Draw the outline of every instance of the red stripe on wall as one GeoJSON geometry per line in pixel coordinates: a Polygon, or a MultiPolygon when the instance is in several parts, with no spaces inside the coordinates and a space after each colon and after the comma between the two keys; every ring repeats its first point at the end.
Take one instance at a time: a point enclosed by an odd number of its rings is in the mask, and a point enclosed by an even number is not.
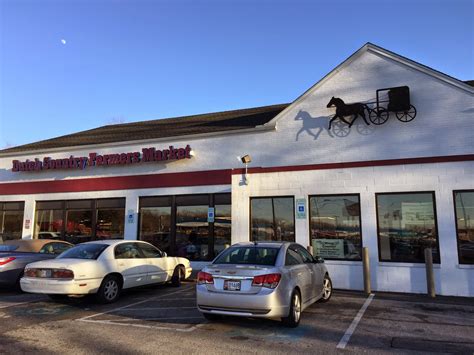
{"type": "MultiPolygon", "coordinates": [[[[121,176],[113,177],[91,178],[13,183],[0,183],[0,195],[71,192],[118,190],[122,190],[146,188],[178,187],[191,186],[224,185],[231,185],[231,175],[244,173],[244,169],[226,169],[220,170],[144,175],[121,176]]],[[[470,161],[474,161],[474,154],[464,155],[399,159],[352,162],[270,167],[257,167],[248,169],[248,173],[263,173],[334,169],[368,167],[415,164],[425,164],[470,161]]]]}
{"type": "Polygon", "coordinates": [[[26,194],[45,193],[72,192],[93,191],[120,190],[149,188],[194,186],[217,185],[226,185],[231,184],[231,169],[226,170],[204,171],[180,173],[174,173],[142,175],[94,178],[73,179],[67,180],[42,181],[0,184],[0,195],[26,194]]]}
{"type": "MultiPolygon", "coordinates": [[[[257,167],[248,169],[248,173],[261,173],[284,172],[296,171],[313,170],[342,169],[347,168],[373,167],[382,166],[398,165],[421,164],[444,163],[451,162],[474,161],[474,154],[469,155],[460,155],[452,156],[432,157],[412,158],[398,159],[384,160],[366,161],[352,162],[332,163],[290,166],[270,167],[257,167]]],[[[235,169],[231,171],[234,174],[241,174],[245,173],[245,169],[235,169]]]]}

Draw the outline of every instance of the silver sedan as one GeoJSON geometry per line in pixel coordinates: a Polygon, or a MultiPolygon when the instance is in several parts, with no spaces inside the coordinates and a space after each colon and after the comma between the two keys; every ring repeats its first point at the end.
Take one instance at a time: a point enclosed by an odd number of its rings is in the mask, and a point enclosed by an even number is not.
{"type": "Polygon", "coordinates": [[[227,315],[248,317],[279,318],[288,326],[295,327],[299,324],[302,311],[316,301],[326,302],[330,299],[332,292],[332,283],[323,259],[313,256],[302,246],[296,243],[284,242],[248,242],[233,245],[218,255],[211,265],[207,266],[198,274],[197,291],[197,307],[208,320],[216,319],[221,315],[227,315]]]}

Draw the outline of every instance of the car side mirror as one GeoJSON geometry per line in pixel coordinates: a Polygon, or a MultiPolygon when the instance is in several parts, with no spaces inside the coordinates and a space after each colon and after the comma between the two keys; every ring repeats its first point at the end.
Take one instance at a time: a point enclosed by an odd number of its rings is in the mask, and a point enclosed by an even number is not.
{"type": "Polygon", "coordinates": [[[319,256],[315,256],[314,259],[315,263],[324,263],[324,259],[323,258],[319,256]]]}
{"type": "Polygon", "coordinates": [[[162,257],[167,257],[167,253],[166,252],[162,252],[162,257]]]}

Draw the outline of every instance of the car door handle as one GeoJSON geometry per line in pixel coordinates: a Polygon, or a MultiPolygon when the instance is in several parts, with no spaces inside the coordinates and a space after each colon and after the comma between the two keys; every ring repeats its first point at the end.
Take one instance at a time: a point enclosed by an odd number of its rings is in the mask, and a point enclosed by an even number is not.
{"type": "Polygon", "coordinates": [[[117,264],[120,266],[124,266],[126,264],[122,263],[117,264]]]}

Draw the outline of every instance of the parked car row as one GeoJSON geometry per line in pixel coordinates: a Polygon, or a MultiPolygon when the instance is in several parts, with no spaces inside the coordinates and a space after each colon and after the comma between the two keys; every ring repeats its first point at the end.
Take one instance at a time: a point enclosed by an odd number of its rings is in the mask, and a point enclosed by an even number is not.
{"type": "MultiPolygon", "coordinates": [[[[0,246],[0,284],[17,285],[25,292],[46,294],[55,299],[80,295],[94,294],[101,303],[110,303],[116,301],[124,289],[150,284],[170,282],[178,287],[182,280],[190,277],[192,270],[188,259],[180,257],[170,257],[149,243],[141,241],[110,240],[87,242],[75,246],[64,241],[39,239],[10,241],[0,246]]],[[[297,327],[303,311],[316,301],[328,302],[332,294],[332,283],[323,259],[313,256],[300,244],[288,242],[251,242],[236,244],[224,250],[197,275],[197,308],[209,321],[228,315],[235,316],[280,319],[289,327],[297,327]]]]}
{"type": "Polygon", "coordinates": [[[10,241],[0,246],[0,282],[5,285],[17,285],[25,292],[46,294],[55,300],[70,295],[82,295],[95,294],[98,300],[104,303],[110,303],[116,301],[123,289],[145,285],[170,282],[175,286],[180,286],[181,281],[190,277],[192,270],[189,260],[184,258],[176,257],[170,257],[152,245],[142,241],[109,240],[83,243],[75,246],[67,242],[41,239],[43,240],[24,240],[10,241]]]}

